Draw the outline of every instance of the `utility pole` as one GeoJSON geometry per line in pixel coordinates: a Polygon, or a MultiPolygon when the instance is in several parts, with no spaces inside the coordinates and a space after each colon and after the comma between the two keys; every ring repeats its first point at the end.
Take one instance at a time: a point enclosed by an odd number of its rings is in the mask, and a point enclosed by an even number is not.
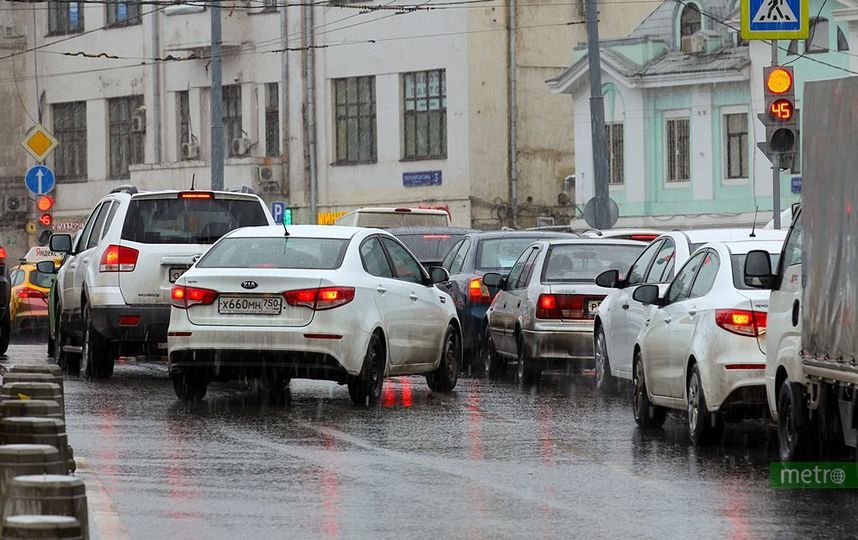
{"type": "Polygon", "coordinates": [[[213,0],[211,6],[211,47],[212,89],[211,112],[212,121],[211,126],[211,190],[224,190],[224,136],[222,94],[222,61],[221,0],[213,0]]]}
{"type": "MultiPolygon", "coordinates": [[[[781,212],[780,208],[781,204],[780,185],[780,155],[776,153],[772,156],[773,186],[773,228],[776,230],[781,228],[781,212]]],[[[777,40],[772,40],[771,44],[772,64],[773,67],[779,65],[777,40]]]]}
{"type": "Polygon", "coordinates": [[[611,227],[609,212],[609,199],[607,149],[605,127],[604,104],[601,86],[601,67],[599,46],[597,0],[587,0],[586,6],[590,87],[590,102],[594,172],[595,204],[595,220],[598,229],[607,229],[611,227]]]}

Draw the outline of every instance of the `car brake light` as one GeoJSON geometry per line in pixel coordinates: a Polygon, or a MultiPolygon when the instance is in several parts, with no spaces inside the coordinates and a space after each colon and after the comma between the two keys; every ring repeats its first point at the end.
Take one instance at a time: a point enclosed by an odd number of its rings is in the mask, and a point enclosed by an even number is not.
{"type": "Polygon", "coordinates": [[[410,213],[412,210],[409,208],[396,208],[394,211],[397,213],[410,213]]]}
{"type": "Polygon", "coordinates": [[[470,302],[479,303],[484,303],[486,304],[491,303],[492,297],[488,288],[483,282],[482,278],[477,277],[475,278],[471,278],[468,283],[468,294],[470,302]]]}
{"type": "Polygon", "coordinates": [[[650,242],[659,236],[656,234],[633,234],[629,236],[631,240],[650,242]]]}
{"type": "Polygon", "coordinates": [[[99,268],[99,272],[131,272],[135,269],[139,253],[139,251],[129,247],[117,245],[109,245],[102,255],[99,268]]]}
{"type": "Polygon", "coordinates": [[[137,315],[127,315],[123,316],[119,316],[118,319],[119,326],[129,326],[133,327],[138,325],[141,318],[141,316],[137,315]]]}
{"type": "Polygon", "coordinates": [[[218,292],[213,290],[195,287],[189,287],[182,285],[175,285],[171,291],[171,304],[176,307],[186,309],[196,305],[210,305],[218,298],[218,292]]]}
{"type": "Polygon", "coordinates": [[[444,239],[450,239],[449,235],[441,234],[425,234],[427,235],[423,235],[423,239],[429,240],[433,240],[435,239],[439,240],[444,239]]]}
{"type": "Polygon", "coordinates": [[[297,307],[306,307],[318,311],[332,309],[347,304],[353,300],[355,293],[355,289],[351,287],[322,287],[324,288],[293,290],[282,293],[287,304],[297,307]]]}
{"type": "Polygon", "coordinates": [[[177,198],[184,199],[214,199],[214,194],[210,192],[188,191],[186,192],[180,192],[177,198]]]}
{"type": "Polygon", "coordinates": [[[758,337],[766,334],[767,320],[767,312],[743,310],[727,309],[716,310],[715,316],[716,324],[727,331],[739,335],[751,337],[758,337]]]}
{"type": "Polygon", "coordinates": [[[593,318],[592,314],[587,306],[587,300],[599,301],[605,296],[589,296],[573,294],[541,294],[537,300],[536,318],[541,319],[588,320],[593,318]]]}
{"type": "Polygon", "coordinates": [[[46,295],[41,291],[29,287],[25,287],[18,290],[16,294],[17,298],[22,299],[26,298],[30,298],[47,299],[46,295]]]}
{"type": "Polygon", "coordinates": [[[8,258],[7,257],[7,252],[5,248],[1,247],[0,248],[0,260],[8,258]]]}

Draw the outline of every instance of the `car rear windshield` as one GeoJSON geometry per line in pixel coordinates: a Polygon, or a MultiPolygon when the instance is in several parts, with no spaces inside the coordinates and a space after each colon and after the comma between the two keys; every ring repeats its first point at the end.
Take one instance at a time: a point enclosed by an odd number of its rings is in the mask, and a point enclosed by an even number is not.
{"type": "MultiPolygon", "coordinates": [[[[740,290],[751,290],[755,288],[747,286],[744,282],[744,268],[747,255],[745,254],[731,254],[732,269],[733,283],[736,288],[740,290]]],[[[772,270],[778,268],[780,253],[770,253],[772,270]]]]}
{"type": "Polygon", "coordinates": [[[555,282],[590,282],[599,274],[605,270],[618,269],[623,276],[647,245],[572,244],[570,245],[558,245],[551,247],[546,257],[542,279],[544,283],[555,282]]]}
{"type": "Polygon", "coordinates": [[[29,273],[29,281],[34,285],[45,288],[50,288],[55,275],[52,274],[47,274],[34,270],[29,273]]]}
{"type": "Polygon", "coordinates": [[[262,205],[257,200],[223,199],[204,199],[164,198],[166,199],[137,199],[131,201],[122,231],[122,239],[146,244],[212,244],[225,234],[237,228],[249,226],[260,226],[268,224],[262,205]]]}
{"type": "Polygon", "coordinates": [[[408,226],[448,226],[448,219],[446,214],[431,214],[404,212],[399,213],[389,212],[362,212],[358,214],[356,225],[363,227],[390,228],[408,226]]]}
{"type": "Polygon", "coordinates": [[[406,234],[397,236],[417,258],[422,263],[432,262],[440,264],[440,263],[449,251],[464,235],[460,234],[406,234]]]}
{"type": "Polygon", "coordinates": [[[502,273],[509,271],[526,247],[540,238],[536,236],[530,237],[514,236],[516,237],[486,239],[479,242],[476,257],[476,269],[483,271],[498,271],[502,273]]]}
{"type": "Polygon", "coordinates": [[[196,265],[200,268],[272,268],[289,269],[332,270],[341,267],[349,239],[294,237],[274,238],[242,237],[240,238],[227,238],[212,247],[196,265]]]}

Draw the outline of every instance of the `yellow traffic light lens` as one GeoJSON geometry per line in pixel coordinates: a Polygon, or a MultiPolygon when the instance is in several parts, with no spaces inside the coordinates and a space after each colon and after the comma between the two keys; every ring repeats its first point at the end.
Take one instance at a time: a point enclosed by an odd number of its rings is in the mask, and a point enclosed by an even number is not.
{"type": "Polygon", "coordinates": [[[38,210],[42,212],[46,212],[52,208],[54,201],[50,196],[45,195],[40,197],[37,201],[37,206],[38,210]]]}
{"type": "Polygon", "coordinates": [[[768,90],[773,93],[778,94],[786,93],[792,86],[792,77],[788,70],[778,68],[780,69],[775,69],[769,72],[767,81],[766,82],[768,90]]]}

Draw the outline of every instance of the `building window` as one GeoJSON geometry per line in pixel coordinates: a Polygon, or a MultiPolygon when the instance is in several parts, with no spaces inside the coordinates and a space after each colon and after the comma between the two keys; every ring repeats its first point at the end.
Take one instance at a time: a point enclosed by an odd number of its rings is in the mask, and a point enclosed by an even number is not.
{"type": "Polygon", "coordinates": [[[727,179],[744,179],[749,177],[748,136],[748,117],[746,113],[740,113],[738,114],[728,114],[724,115],[727,170],[727,179]]]}
{"type": "Polygon", "coordinates": [[[445,69],[407,73],[402,75],[403,86],[404,148],[403,159],[422,159],[445,158],[447,154],[446,139],[446,84],[445,69]]]}
{"type": "Polygon", "coordinates": [[[139,1],[131,0],[132,1],[113,0],[109,0],[106,5],[107,11],[107,26],[125,26],[138,24],[142,21],[140,19],[141,13],[141,5],[139,1]]]}
{"type": "Polygon", "coordinates": [[[84,29],[84,13],[82,7],[81,2],[71,2],[60,0],[50,0],[48,3],[48,17],[49,35],[55,35],[75,33],[81,33],[84,29]]]}
{"type": "Polygon", "coordinates": [[[142,116],[143,96],[133,96],[129,97],[108,99],[109,145],[109,170],[111,178],[129,178],[129,165],[144,162],[144,141],[145,133],[141,128],[144,124],[139,121],[135,122],[134,117],[142,116]]]}
{"type": "Polygon", "coordinates": [[[671,183],[688,182],[690,179],[690,156],[689,133],[689,118],[674,118],[666,120],[667,162],[667,171],[666,182],[671,183]]]}
{"type": "Polygon", "coordinates": [[[334,98],[336,107],[335,118],[336,164],[373,163],[377,161],[376,134],[375,76],[334,79],[334,98]]]}
{"type": "Polygon", "coordinates": [[[192,142],[190,120],[189,91],[180,91],[176,93],[177,101],[178,139],[178,154],[181,159],[193,159],[193,156],[186,156],[182,151],[183,144],[192,142]]]}
{"type": "Polygon", "coordinates": [[[265,129],[266,145],[266,154],[269,156],[280,156],[280,138],[279,107],[279,100],[278,83],[266,83],[265,129]]]}
{"type": "Polygon", "coordinates": [[[829,34],[828,36],[829,27],[828,20],[824,18],[818,18],[810,20],[809,36],[805,43],[805,54],[828,52],[829,48],[829,34]]]}
{"type": "Polygon", "coordinates": [[[606,124],[606,132],[608,163],[608,177],[610,185],[620,185],[624,184],[624,127],[622,122],[606,124]]]}
{"type": "Polygon", "coordinates": [[[680,38],[693,35],[695,33],[700,31],[702,27],[701,13],[697,5],[693,3],[687,3],[682,11],[680,19],[680,38]]]}
{"type": "Polygon", "coordinates": [[[241,85],[229,85],[222,87],[222,103],[225,146],[228,150],[228,154],[231,158],[237,155],[234,151],[232,140],[243,138],[242,123],[242,110],[241,85]]]}
{"type": "Polygon", "coordinates": [[[54,166],[57,177],[63,181],[86,180],[87,176],[87,141],[86,118],[86,102],[81,101],[53,105],[52,109],[53,123],[53,134],[59,143],[54,154],[54,166]]]}
{"type": "Polygon", "coordinates": [[[849,51],[849,45],[846,37],[844,33],[839,26],[837,29],[837,51],[849,51]]]}

